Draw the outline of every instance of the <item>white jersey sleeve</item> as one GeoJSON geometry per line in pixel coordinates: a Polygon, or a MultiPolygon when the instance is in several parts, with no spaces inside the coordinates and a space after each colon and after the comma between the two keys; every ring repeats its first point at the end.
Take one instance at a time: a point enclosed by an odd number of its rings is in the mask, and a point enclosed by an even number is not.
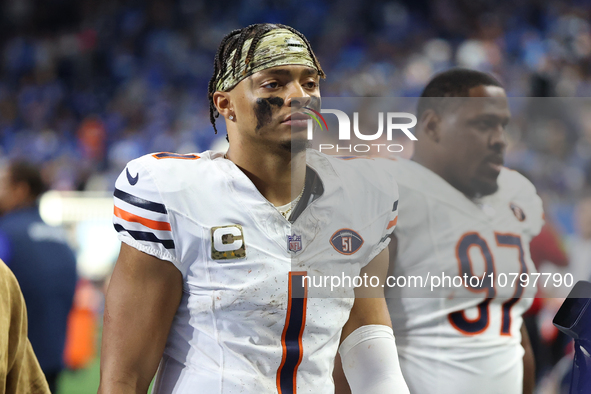
{"type": "Polygon", "coordinates": [[[177,259],[175,251],[175,243],[171,223],[171,218],[152,172],[149,169],[149,157],[144,156],[128,163],[125,169],[120,175],[115,183],[113,224],[121,241],[136,249],[160,259],[170,261],[180,270],[180,263],[177,259]]]}

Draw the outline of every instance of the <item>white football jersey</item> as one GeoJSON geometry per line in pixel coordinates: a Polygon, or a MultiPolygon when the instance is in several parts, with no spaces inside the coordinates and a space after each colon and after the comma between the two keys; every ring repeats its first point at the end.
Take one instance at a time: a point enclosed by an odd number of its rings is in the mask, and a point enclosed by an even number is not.
{"type": "Polygon", "coordinates": [[[298,393],[334,393],[332,370],[342,328],[347,321],[353,302],[353,288],[317,289],[302,276],[358,275],[361,269],[386,247],[397,218],[397,187],[391,175],[384,170],[382,160],[338,160],[309,149],[306,164],[319,176],[323,193],[311,202],[292,224],[267,201],[244,173],[220,153],[207,152],[187,155],[164,153],[149,155],[131,161],[116,182],[114,224],[122,241],[139,250],[172,263],[181,271],[184,281],[183,296],[171,328],[154,387],[154,393],[298,393]]]}
{"type": "Polygon", "coordinates": [[[503,168],[498,178],[498,192],[472,201],[433,172],[413,161],[397,160],[388,164],[398,183],[402,210],[395,233],[398,243],[396,259],[391,258],[390,275],[423,278],[423,288],[417,279],[408,281],[405,287],[387,287],[386,296],[396,336],[401,367],[411,393],[447,394],[480,393],[521,393],[523,374],[521,336],[522,315],[530,306],[536,292],[531,275],[535,270],[529,251],[530,240],[539,233],[543,224],[542,202],[531,183],[518,172],[503,168]],[[462,280],[451,282],[452,278],[460,276],[462,280]]]}

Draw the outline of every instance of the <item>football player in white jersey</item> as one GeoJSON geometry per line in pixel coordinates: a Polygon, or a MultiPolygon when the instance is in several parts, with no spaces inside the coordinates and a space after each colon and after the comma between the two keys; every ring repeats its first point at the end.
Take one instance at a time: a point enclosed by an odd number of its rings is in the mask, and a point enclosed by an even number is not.
{"type": "Polygon", "coordinates": [[[114,224],[123,245],[107,293],[102,346],[100,393],[145,393],[157,369],[154,393],[333,393],[332,368],[338,348],[354,393],[409,393],[398,364],[395,343],[382,287],[368,288],[364,298],[353,298],[358,289],[339,287],[331,297],[306,297],[313,292],[305,275],[326,276],[338,273],[384,277],[387,271],[389,238],[397,219],[397,186],[382,164],[371,160],[342,161],[305,149],[307,116],[303,114],[304,107],[320,109],[319,78],[325,76],[305,37],[288,26],[261,23],[231,32],[220,44],[209,89],[212,124],[219,115],[225,118],[230,146],[228,154],[209,152],[194,154],[156,153],[131,161],[116,182],[114,224]]]}
{"type": "Polygon", "coordinates": [[[396,334],[401,367],[411,393],[445,394],[492,393],[506,394],[532,393],[534,382],[533,357],[521,316],[529,307],[536,292],[529,274],[536,272],[529,253],[529,242],[539,232],[543,223],[542,204],[533,185],[519,173],[503,167],[503,157],[506,146],[505,128],[510,119],[507,97],[501,84],[488,74],[466,69],[452,69],[435,76],[425,88],[418,105],[417,139],[412,160],[391,161],[391,171],[399,185],[400,203],[403,208],[390,248],[391,261],[389,274],[395,277],[421,276],[438,288],[387,287],[386,297],[396,334]],[[444,276],[474,278],[470,281],[442,282],[444,276]]]}

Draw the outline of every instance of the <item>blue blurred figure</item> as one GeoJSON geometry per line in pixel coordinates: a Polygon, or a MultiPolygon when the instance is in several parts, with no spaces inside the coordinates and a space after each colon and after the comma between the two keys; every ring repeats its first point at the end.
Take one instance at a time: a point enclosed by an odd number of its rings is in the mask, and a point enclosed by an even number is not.
{"type": "Polygon", "coordinates": [[[570,391],[570,394],[586,394],[591,393],[591,282],[579,281],[575,286],[557,313],[553,321],[554,324],[558,329],[574,339],[575,357],[574,357],[570,391]]]}
{"type": "Polygon", "coordinates": [[[25,300],[29,322],[28,335],[30,342],[48,382],[52,393],[56,393],[56,385],[59,374],[64,367],[63,356],[68,315],[72,305],[77,278],[75,255],[66,242],[65,232],[62,228],[49,226],[41,219],[36,200],[45,189],[39,169],[33,165],[22,161],[15,161],[0,170],[0,211],[3,215],[0,219],[0,258],[5,261],[18,280],[25,300]]]}

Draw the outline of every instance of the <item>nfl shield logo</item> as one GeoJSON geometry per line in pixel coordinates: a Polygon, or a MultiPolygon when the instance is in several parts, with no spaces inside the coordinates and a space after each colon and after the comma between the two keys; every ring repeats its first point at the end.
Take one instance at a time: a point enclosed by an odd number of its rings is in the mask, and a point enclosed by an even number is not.
{"type": "Polygon", "coordinates": [[[302,248],[301,236],[300,235],[292,234],[294,235],[289,235],[287,236],[288,240],[288,249],[289,251],[294,253],[300,251],[302,248]]]}

